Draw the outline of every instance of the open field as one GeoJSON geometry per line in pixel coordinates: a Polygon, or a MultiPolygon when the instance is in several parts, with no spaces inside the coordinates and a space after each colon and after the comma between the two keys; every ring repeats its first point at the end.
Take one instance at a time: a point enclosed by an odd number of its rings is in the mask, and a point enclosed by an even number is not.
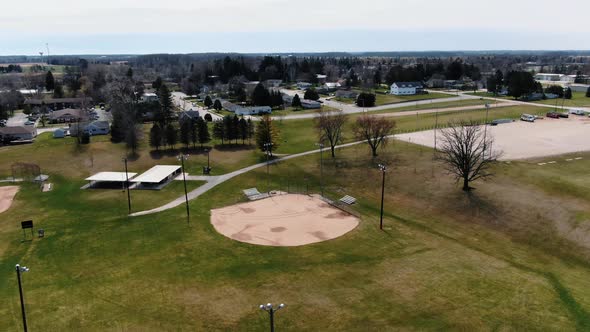
{"type": "MultiPolygon", "coordinates": [[[[549,105],[556,105],[559,107],[563,106],[568,107],[590,107],[590,98],[586,97],[584,92],[572,92],[572,99],[562,99],[564,98],[542,100],[536,101],[531,101],[531,103],[535,103],[549,105]]],[[[504,99],[509,100],[513,100],[513,97],[504,96],[500,96],[494,97],[492,93],[484,92],[479,92],[475,93],[466,93],[470,95],[485,97],[490,97],[504,99]]]]}
{"type": "MultiPolygon", "coordinates": [[[[269,317],[257,308],[259,303],[284,302],[288,306],[276,315],[277,330],[295,331],[306,330],[364,331],[369,330],[587,330],[590,326],[590,244],[586,242],[588,229],[590,153],[580,161],[542,167],[535,164],[541,160],[495,165],[497,176],[489,182],[475,183],[476,190],[466,196],[433,160],[430,149],[395,141],[372,162],[367,146],[361,145],[339,151],[336,160],[327,159],[324,165],[325,192],[333,200],[347,193],[359,199],[354,209],[362,216],[358,228],[337,239],[307,246],[278,248],[245,244],[220,236],[209,222],[210,210],[245,201],[241,189],[259,186],[266,181],[266,171],[262,168],[223,184],[191,203],[191,224],[186,226],[183,207],[150,216],[127,218],[125,201],[111,199],[95,201],[79,195],[79,183],[52,173],[55,190],[44,194],[35,186],[25,183],[17,195],[14,208],[6,212],[0,224],[0,298],[0,330],[19,330],[20,310],[13,265],[18,261],[32,269],[22,277],[31,330],[254,330],[266,329],[269,317]],[[373,165],[378,161],[390,165],[386,178],[385,231],[378,230],[381,173],[373,165]],[[21,243],[18,221],[32,217],[37,227],[46,229],[46,238],[21,243]],[[566,174],[565,186],[559,186],[561,175],[566,174]]],[[[314,155],[271,166],[270,181],[275,190],[290,187],[293,192],[319,192],[319,155],[314,155]]]]}
{"type": "MultiPolygon", "coordinates": [[[[431,129],[438,123],[439,128],[447,126],[449,122],[454,122],[462,120],[484,123],[486,116],[486,110],[484,108],[472,110],[434,113],[424,113],[415,115],[395,116],[399,112],[379,113],[377,115],[392,115],[391,119],[396,121],[396,133],[401,133],[419,131],[431,129]]],[[[317,141],[317,133],[313,124],[313,119],[299,120],[277,121],[277,125],[281,132],[281,137],[282,145],[278,148],[277,153],[295,153],[310,150],[317,141]]],[[[545,115],[547,109],[542,107],[517,105],[519,106],[514,106],[495,108],[491,108],[488,113],[488,121],[495,119],[506,118],[518,119],[524,113],[539,115],[545,115]]],[[[359,114],[350,115],[343,131],[343,143],[351,142],[355,140],[352,133],[352,126],[355,120],[363,114],[359,114]]]]}
{"type": "Polygon", "coordinates": [[[376,106],[391,104],[421,100],[435,99],[444,98],[448,98],[448,94],[436,93],[420,94],[414,95],[402,96],[398,96],[390,94],[382,94],[378,93],[376,96],[376,106]]]}
{"type": "MultiPolygon", "coordinates": [[[[590,128],[590,120],[586,117],[573,117],[566,119],[555,119],[547,118],[537,120],[533,123],[519,121],[487,127],[487,134],[494,139],[492,150],[501,154],[500,160],[526,159],[536,157],[541,157],[586,151],[590,151],[590,141],[588,135],[590,128]]],[[[435,136],[441,137],[440,131],[428,130],[413,133],[398,135],[399,139],[434,148],[435,136]]]]}

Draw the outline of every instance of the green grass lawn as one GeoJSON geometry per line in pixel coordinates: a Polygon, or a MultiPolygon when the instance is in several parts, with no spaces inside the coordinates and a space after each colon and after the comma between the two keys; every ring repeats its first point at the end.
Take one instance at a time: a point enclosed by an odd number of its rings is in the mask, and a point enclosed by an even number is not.
{"type": "Polygon", "coordinates": [[[376,106],[399,103],[415,101],[432,99],[447,98],[450,96],[449,95],[440,93],[430,93],[426,94],[421,94],[405,96],[399,96],[388,94],[376,94],[376,106]]]}
{"type": "MultiPolygon", "coordinates": [[[[590,98],[586,97],[584,92],[572,92],[572,99],[564,99],[560,98],[556,99],[552,99],[535,101],[531,101],[531,103],[536,103],[541,104],[562,106],[571,107],[590,107],[590,98]]],[[[492,93],[484,92],[478,92],[476,93],[467,93],[470,95],[485,97],[494,97],[492,93]]],[[[503,96],[497,96],[496,98],[506,99],[509,100],[513,100],[513,97],[503,96]]]]}
{"type": "MultiPolygon", "coordinates": [[[[122,198],[94,199],[79,190],[80,183],[57,170],[51,174],[55,190],[44,194],[34,185],[24,184],[12,208],[3,214],[0,225],[0,331],[20,330],[20,307],[13,265],[18,262],[32,269],[22,277],[30,331],[78,330],[91,331],[118,330],[225,330],[256,331],[268,328],[268,315],[257,308],[259,304],[268,302],[288,304],[275,316],[277,330],[293,331],[468,330],[588,330],[590,326],[590,284],[589,249],[579,240],[566,238],[574,225],[590,222],[581,212],[590,210],[587,198],[590,153],[579,164],[538,170],[534,162],[517,162],[495,165],[497,176],[489,182],[477,182],[471,195],[464,194],[438,163],[433,163],[431,149],[394,141],[372,161],[364,144],[339,151],[336,160],[327,159],[323,168],[326,195],[336,199],[347,193],[359,199],[354,208],[361,216],[361,223],[355,230],[338,239],[301,247],[279,248],[250,245],[230,240],[216,233],[209,221],[209,210],[244,200],[242,188],[264,187],[266,172],[263,168],[233,179],[191,202],[191,221],[187,226],[183,205],[159,214],[134,218],[126,217],[126,203],[122,198]],[[376,168],[377,161],[388,164],[385,203],[385,231],[378,230],[381,173],[376,168]],[[33,218],[37,228],[45,228],[45,238],[22,243],[18,221],[33,218]],[[570,179],[581,179],[580,195],[567,188],[543,185],[547,176],[558,177],[565,172],[570,179]],[[520,175],[532,169],[526,179],[520,175]]],[[[271,166],[271,187],[319,192],[319,155],[314,155],[271,166]]]]}

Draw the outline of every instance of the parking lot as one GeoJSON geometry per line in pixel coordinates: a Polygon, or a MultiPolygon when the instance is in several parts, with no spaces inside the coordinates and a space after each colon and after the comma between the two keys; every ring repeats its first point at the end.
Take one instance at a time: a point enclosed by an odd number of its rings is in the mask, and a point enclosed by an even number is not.
{"type": "MultiPolygon", "coordinates": [[[[517,121],[488,127],[487,134],[494,138],[493,151],[502,151],[501,160],[508,160],[525,159],[585,151],[590,151],[590,118],[572,115],[566,119],[553,119],[549,118],[539,119],[534,122],[517,121]]],[[[427,146],[434,147],[434,130],[413,133],[396,135],[397,139],[427,146]]],[[[442,144],[440,131],[437,135],[438,144],[442,144]]]]}

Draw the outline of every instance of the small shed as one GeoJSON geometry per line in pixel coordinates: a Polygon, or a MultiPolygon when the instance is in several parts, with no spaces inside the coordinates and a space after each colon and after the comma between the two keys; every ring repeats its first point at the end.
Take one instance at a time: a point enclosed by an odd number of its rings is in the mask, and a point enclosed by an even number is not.
{"type": "Polygon", "coordinates": [[[64,138],[66,136],[67,132],[65,129],[59,128],[53,131],[53,138],[64,138]]]}

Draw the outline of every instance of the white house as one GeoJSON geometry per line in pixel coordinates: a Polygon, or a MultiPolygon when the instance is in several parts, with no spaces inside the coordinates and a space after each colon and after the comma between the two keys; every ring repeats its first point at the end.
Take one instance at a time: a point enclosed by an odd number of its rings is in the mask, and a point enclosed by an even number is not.
{"type": "Polygon", "coordinates": [[[147,103],[150,102],[158,102],[159,100],[159,98],[156,93],[145,93],[141,96],[140,101],[143,102],[147,103]]]}
{"type": "Polygon", "coordinates": [[[239,116],[246,115],[254,115],[267,114],[271,114],[272,110],[272,108],[268,106],[252,106],[248,107],[239,107],[235,110],[235,114],[239,116]]]}
{"type": "Polygon", "coordinates": [[[109,134],[110,130],[110,126],[108,121],[94,121],[90,123],[75,123],[70,126],[70,136],[74,137],[78,136],[79,128],[85,133],[87,133],[92,136],[101,135],[105,135],[109,134]]]}
{"type": "Polygon", "coordinates": [[[305,90],[313,86],[311,85],[313,84],[306,82],[298,82],[297,84],[297,88],[301,90],[305,90]]]}
{"type": "Polygon", "coordinates": [[[422,83],[416,82],[395,82],[391,85],[390,90],[390,94],[397,95],[414,95],[422,92],[424,88],[423,87],[422,83]]]}

